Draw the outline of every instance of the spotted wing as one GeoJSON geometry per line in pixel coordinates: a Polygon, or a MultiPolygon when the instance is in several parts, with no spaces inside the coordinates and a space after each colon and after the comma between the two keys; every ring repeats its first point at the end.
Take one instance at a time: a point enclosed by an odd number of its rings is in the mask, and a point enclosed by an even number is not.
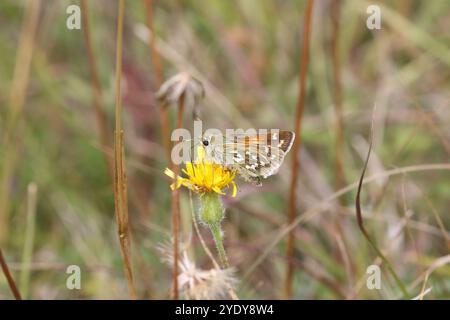
{"type": "Polygon", "coordinates": [[[266,178],[278,172],[286,154],[290,149],[293,143],[295,135],[292,131],[268,130],[265,132],[252,135],[246,135],[244,134],[224,137],[222,144],[216,143],[213,152],[215,161],[235,169],[245,180],[259,184],[262,178],[266,178]]]}

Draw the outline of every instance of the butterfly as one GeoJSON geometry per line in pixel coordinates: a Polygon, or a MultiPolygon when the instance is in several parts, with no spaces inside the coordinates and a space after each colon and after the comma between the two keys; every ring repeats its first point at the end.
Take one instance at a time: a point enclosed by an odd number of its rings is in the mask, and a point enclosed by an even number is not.
{"type": "Polygon", "coordinates": [[[277,173],[286,155],[292,147],[295,137],[295,132],[275,129],[261,129],[251,133],[234,132],[225,134],[225,136],[216,133],[212,134],[204,134],[201,142],[205,150],[205,156],[213,162],[224,166],[236,171],[244,180],[251,182],[257,185],[261,185],[262,178],[266,178],[277,173]]]}

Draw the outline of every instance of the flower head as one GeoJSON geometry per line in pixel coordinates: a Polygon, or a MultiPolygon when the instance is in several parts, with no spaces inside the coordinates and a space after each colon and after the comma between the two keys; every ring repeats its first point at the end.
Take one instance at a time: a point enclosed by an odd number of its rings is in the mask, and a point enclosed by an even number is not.
{"type": "Polygon", "coordinates": [[[236,197],[237,188],[234,181],[235,175],[235,171],[209,161],[205,159],[205,153],[203,147],[198,147],[196,163],[186,162],[186,168],[181,171],[188,177],[181,177],[179,176],[175,177],[175,173],[166,167],[165,174],[176,181],[170,186],[172,190],[184,186],[197,193],[202,194],[214,192],[218,194],[224,195],[223,190],[231,185],[232,187],[232,196],[236,197]]]}
{"type": "MultiPolygon", "coordinates": [[[[198,268],[194,262],[189,257],[187,253],[188,245],[185,243],[181,243],[180,258],[181,258],[178,263],[180,272],[178,276],[178,280],[182,295],[187,299],[202,300],[207,300],[222,299],[227,297],[228,288],[234,288],[238,281],[235,277],[235,270],[231,268],[223,269],[212,269],[206,270],[198,268]]],[[[173,266],[173,252],[170,243],[165,244],[161,244],[158,248],[161,254],[163,262],[167,263],[169,266],[173,266]]]]}
{"type": "Polygon", "coordinates": [[[156,94],[157,98],[166,106],[170,104],[178,103],[182,99],[187,107],[193,109],[194,120],[199,118],[198,102],[205,96],[205,92],[203,83],[186,72],[182,72],[175,75],[162,84],[159,90],[156,94]]]}
{"type": "Polygon", "coordinates": [[[229,287],[233,288],[236,284],[237,280],[234,275],[234,269],[226,268],[228,269],[217,269],[203,270],[196,268],[195,264],[188,260],[186,253],[184,253],[181,262],[181,272],[179,276],[179,282],[182,294],[188,299],[201,300],[208,300],[223,299],[227,297],[228,289],[229,287]]]}

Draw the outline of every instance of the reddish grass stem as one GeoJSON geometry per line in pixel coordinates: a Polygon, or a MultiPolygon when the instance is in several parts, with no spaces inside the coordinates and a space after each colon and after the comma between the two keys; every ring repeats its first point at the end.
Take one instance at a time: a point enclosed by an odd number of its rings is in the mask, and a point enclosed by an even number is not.
{"type": "Polygon", "coordinates": [[[4,257],[1,248],[0,250],[0,264],[3,272],[6,278],[11,291],[13,295],[16,300],[22,300],[22,298],[14,280],[9,270],[8,266],[4,257]]]}
{"type": "MultiPolygon", "coordinates": [[[[172,190],[171,199],[171,213],[173,240],[174,261],[172,274],[173,280],[172,286],[173,290],[172,294],[174,299],[179,299],[178,277],[179,239],[180,207],[179,194],[178,189],[172,190]]],[[[151,54],[152,63],[155,74],[155,83],[158,88],[163,84],[163,76],[161,58],[156,47],[156,38],[153,23],[153,0],[144,0],[146,11],[146,20],[149,31],[149,36],[148,43],[151,54]]],[[[171,157],[170,126],[169,122],[168,109],[166,105],[162,105],[160,108],[161,133],[164,147],[168,161],[170,161],[171,157]]],[[[182,127],[184,107],[184,95],[180,96],[177,120],[177,128],[182,127]]],[[[178,166],[172,165],[172,171],[177,175],[179,170],[178,166]]]]}
{"type": "MultiPolygon", "coordinates": [[[[171,214],[172,223],[173,245],[174,258],[173,273],[173,298],[178,300],[179,296],[178,278],[179,270],[178,272],[179,250],[179,241],[180,219],[180,205],[179,192],[176,187],[172,192],[171,203],[172,201],[171,214]]],[[[182,94],[179,100],[178,105],[178,110],[176,127],[181,128],[183,123],[183,119],[185,96],[186,95],[182,94]]],[[[172,164],[172,170],[175,174],[177,177],[179,173],[179,166],[172,164]]]]}
{"type": "MultiPolygon", "coordinates": [[[[313,0],[307,0],[306,9],[303,31],[303,46],[300,64],[299,93],[299,96],[296,108],[295,129],[296,138],[293,147],[292,170],[289,199],[288,222],[291,225],[295,219],[297,207],[297,192],[299,164],[299,158],[301,143],[301,124],[303,115],[305,96],[305,85],[308,66],[309,47],[311,30],[313,0]]],[[[288,262],[284,290],[285,298],[292,298],[292,287],[294,267],[293,261],[294,247],[294,231],[292,230],[288,233],[287,254],[288,262]]]]}

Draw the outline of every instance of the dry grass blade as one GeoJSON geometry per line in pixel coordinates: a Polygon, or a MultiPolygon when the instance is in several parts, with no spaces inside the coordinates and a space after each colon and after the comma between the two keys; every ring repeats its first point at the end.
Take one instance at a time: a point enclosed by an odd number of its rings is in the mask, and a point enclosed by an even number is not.
{"type": "Polygon", "coordinates": [[[424,280],[420,294],[416,297],[411,300],[423,300],[423,297],[431,291],[431,287],[427,288],[426,289],[426,285],[428,280],[428,273],[427,273],[424,280]]]}
{"type": "Polygon", "coordinates": [[[433,262],[410,286],[410,288],[414,288],[420,284],[423,279],[424,282],[426,278],[427,280],[431,274],[437,269],[445,265],[450,264],[450,254],[445,256],[440,257],[433,262]]]}
{"type": "Polygon", "coordinates": [[[31,183],[28,185],[27,208],[26,227],[25,232],[25,236],[24,247],[22,257],[22,268],[19,281],[20,289],[24,299],[27,299],[29,290],[30,269],[33,253],[33,249],[35,238],[36,220],[37,198],[37,193],[38,189],[36,183],[31,183]]]}
{"type": "MultiPolygon", "coordinates": [[[[423,300],[424,296],[425,296],[431,292],[432,291],[432,287],[426,288],[425,290],[425,287],[424,287],[420,294],[417,296],[411,299],[412,300],[423,300]]],[[[426,284],[425,282],[424,284],[426,284]]]]}
{"type": "MultiPolygon", "coordinates": [[[[295,219],[297,207],[297,188],[299,165],[299,155],[301,144],[301,124],[303,115],[305,96],[306,77],[308,66],[309,47],[310,39],[312,18],[313,0],[308,0],[306,7],[303,35],[303,47],[300,64],[299,93],[299,97],[296,109],[295,128],[296,139],[293,146],[292,171],[289,200],[288,223],[291,224],[295,219]]],[[[292,288],[294,265],[292,262],[292,258],[294,254],[294,232],[290,232],[288,236],[287,253],[288,261],[284,292],[286,298],[290,298],[292,295],[292,288]]]]}
{"type": "Polygon", "coordinates": [[[116,124],[115,131],[114,148],[115,152],[114,157],[115,162],[114,167],[115,177],[114,181],[115,201],[115,210],[117,227],[120,245],[124,266],[125,275],[127,279],[129,292],[132,299],[137,299],[137,294],[133,282],[133,277],[131,264],[130,239],[128,215],[127,183],[126,176],[126,172],[124,164],[124,146],[122,125],[121,118],[122,111],[121,106],[121,83],[122,61],[123,30],[124,8],[124,0],[120,0],[118,10],[117,40],[116,47],[116,57],[115,88],[116,92],[115,107],[115,116],[116,124]]]}
{"type": "Polygon", "coordinates": [[[360,178],[358,184],[355,202],[356,216],[358,225],[360,229],[364,236],[377,254],[387,266],[388,270],[394,279],[398,286],[402,292],[405,298],[410,298],[409,294],[405,287],[399,278],[389,262],[375,243],[370,236],[364,226],[363,220],[362,216],[361,203],[360,197],[365,173],[366,172],[371,152],[373,145],[373,135],[374,117],[372,117],[369,148],[367,155],[360,178]]]}
{"type": "Polygon", "coordinates": [[[3,272],[6,278],[11,291],[13,294],[16,300],[20,300],[22,299],[20,293],[12,276],[10,272],[7,264],[4,258],[2,250],[0,248],[0,264],[3,272]]]}
{"type": "Polygon", "coordinates": [[[0,244],[6,239],[8,230],[8,220],[10,208],[10,187],[14,174],[15,168],[17,164],[17,154],[18,144],[15,138],[18,120],[22,112],[25,101],[29,78],[30,67],[33,53],[34,43],[34,39],[38,24],[41,0],[29,1],[28,0],[18,45],[17,56],[14,69],[14,73],[10,90],[9,103],[9,108],[2,139],[2,147],[7,151],[2,163],[1,174],[0,207],[0,244]]]}
{"type": "Polygon", "coordinates": [[[86,49],[91,80],[91,84],[93,95],[97,124],[99,133],[102,152],[104,156],[111,182],[114,180],[114,168],[112,158],[105,152],[110,148],[109,133],[108,135],[109,130],[106,116],[102,109],[101,96],[101,87],[97,71],[97,64],[93,50],[90,26],[88,5],[86,0],[81,0],[80,4],[82,13],[83,33],[86,49]]]}

